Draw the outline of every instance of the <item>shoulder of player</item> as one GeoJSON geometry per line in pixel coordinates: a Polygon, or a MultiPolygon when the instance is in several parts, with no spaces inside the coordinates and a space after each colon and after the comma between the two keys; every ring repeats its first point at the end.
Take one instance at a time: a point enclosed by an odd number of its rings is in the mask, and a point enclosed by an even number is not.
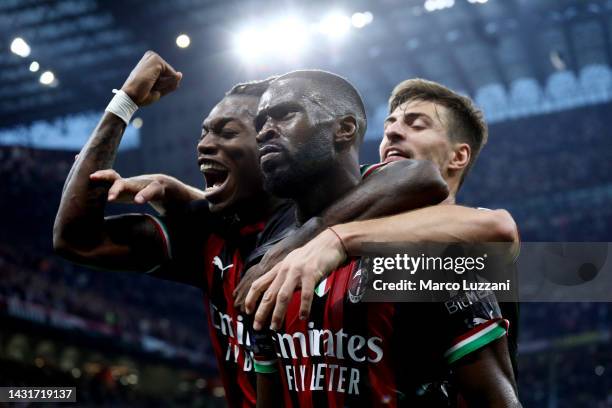
{"type": "Polygon", "coordinates": [[[296,229],[295,208],[294,204],[289,201],[283,201],[277,208],[267,221],[265,222],[265,226],[258,240],[258,244],[261,245],[274,241],[276,242],[284,238],[296,229]]]}

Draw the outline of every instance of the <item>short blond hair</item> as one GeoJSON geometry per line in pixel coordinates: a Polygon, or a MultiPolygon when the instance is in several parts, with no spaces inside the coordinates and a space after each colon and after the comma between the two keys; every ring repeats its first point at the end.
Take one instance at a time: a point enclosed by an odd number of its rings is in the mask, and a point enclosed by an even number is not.
{"type": "Polygon", "coordinates": [[[415,100],[432,102],[447,108],[450,114],[448,118],[448,135],[451,140],[465,142],[470,146],[471,150],[470,160],[463,173],[459,184],[459,188],[488,139],[488,128],[481,110],[477,108],[470,98],[463,96],[440,84],[435,82],[417,78],[403,81],[394,88],[389,99],[389,113],[406,102],[415,100]]]}

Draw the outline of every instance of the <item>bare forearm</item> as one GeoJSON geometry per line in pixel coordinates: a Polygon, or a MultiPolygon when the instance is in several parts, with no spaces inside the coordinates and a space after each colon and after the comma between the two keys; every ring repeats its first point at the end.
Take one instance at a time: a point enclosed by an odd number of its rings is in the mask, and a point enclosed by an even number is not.
{"type": "Polygon", "coordinates": [[[405,160],[388,164],[366,178],[363,182],[325,210],[320,217],[314,217],[309,220],[293,234],[271,249],[262,260],[261,266],[266,271],[279,262],[291,251],[304,245],[317,236],[328,227],[354,220],[361,220],[398,213],[427,205],[438,203],[447,197],[448,190],[437,169],[431,162],[426,161],[405,160]]]}
{"type": "MultiPolygon", "coordinates": [[[[82,149],[67,178],[64,187],[54,229],[54,238],[70,239],[72,233],[82,230],[88,231],[87,237],[100,239],[100,232],[104,223],[104,211],[108,186],[107,183],[94,182],[89,180],[89,175],[96,171],[112,167],[120,141],[126,126],[122,120],[113,114],[106,112],[102,118],[87,143],[82,149]]],[[[83,239],[83,235],[79,234],[80,239],[83,239]]]]}
{"type": "Polygon", "coordinates": [[[360,253],[362,242],[464,242],[468,243],[485,242],[512,242],[518,239],[516,228],[510,216],[504,210],[486,211],[454,205],[437,205],[378,219],[359,221],[337,225],[333,228],[341,237],[349,253],[356,255],[360,253]]]}
{"type": "Polygon", "coordinates": [[[362,220],[391,215],[438,203],[445,199],[448,194],[448,189],[438,170],[433,163],[426,161],[405,160],[388,164],[373,173],[354,189],[323,212],[321,218],[324,225],[329,226],[344,222],[356,220],[362,220]]]}
{"type": "Polygon", "coordinates": [[[280,375],[276,373],[267,374],[257,373],[257,395],[256,408],[280,407],[279,408],[284,406],[284,402],[282,398],[282,390],[280,380],[280,375]]]}
{"type": "Polygon", "coordinates": [[[519,408],[521,407],[508,351],[507,339],[503,337],[490,344],[459,361],[453,370],[454,379],[463,398],[470,407],[519,408]]]}

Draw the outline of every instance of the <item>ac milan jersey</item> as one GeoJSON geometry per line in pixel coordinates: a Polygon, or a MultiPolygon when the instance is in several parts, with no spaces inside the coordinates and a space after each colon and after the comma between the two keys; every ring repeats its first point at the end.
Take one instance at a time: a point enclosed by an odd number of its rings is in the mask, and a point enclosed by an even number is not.
{"type": "Polygon", "coordinates": [[[498,306],[492,293],[461,293],[445,302],[419,303],[360,303],[363,270],[360,262],[354,260],[339,268],[318,285],[309,320],[303,321],[297,318],[300,306],[300,292],[295,293],[290,302],[285,323],[274,335],[285,395],[285,401],[287,406],[318,407],[376,406],[443,407],[454,406],[458,398],[449,380],[453,363],[506,334],[507,322],[501,318],[498,306]]]}
{"type": "Polygon", "coordinates": [[[267,248],[281,239],[291,231],[295,222],[293,206],[284,203],[269,219],[245,225],[239,222],[225,223],[211,217],[205,201],[194,202],[189,210],[182,214],[156,221],[160,231],[167,243],[168,262],[150,274],[154,276],[188,284],[201,288],[204,292],[211,341],[224,386],[227,402],[230,407],[254,407],[256,400],[256,377],[254,372],[248,331],[245,325],[245,319],[234,306],[232,294],[247,266],[258,262],[267,248]],[[215,233],[206,233],[212,230],[220,231],[215,233]]]}

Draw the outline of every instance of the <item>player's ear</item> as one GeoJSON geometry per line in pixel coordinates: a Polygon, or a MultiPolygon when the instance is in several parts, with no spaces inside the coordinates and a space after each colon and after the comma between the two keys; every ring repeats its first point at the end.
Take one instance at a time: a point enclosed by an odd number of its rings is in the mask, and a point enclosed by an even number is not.
{"type": "Polygon", "coordinates": [[[336,145],[341,146],[345,146],[353,144],[357,136],[357,131],[358,127],[356,118],[351,115],[345,115],[340,118],[337,123],[337,127],[334,136],[334,141],[336,145]]]}
{"type": "Polygon", "coordinates": [[[471,147],[466,143],[456,143],[453,147],[453,152],[447,169],[454,170],[461,170],[467,167],[470,161],[471,155],[471,147]]]}

